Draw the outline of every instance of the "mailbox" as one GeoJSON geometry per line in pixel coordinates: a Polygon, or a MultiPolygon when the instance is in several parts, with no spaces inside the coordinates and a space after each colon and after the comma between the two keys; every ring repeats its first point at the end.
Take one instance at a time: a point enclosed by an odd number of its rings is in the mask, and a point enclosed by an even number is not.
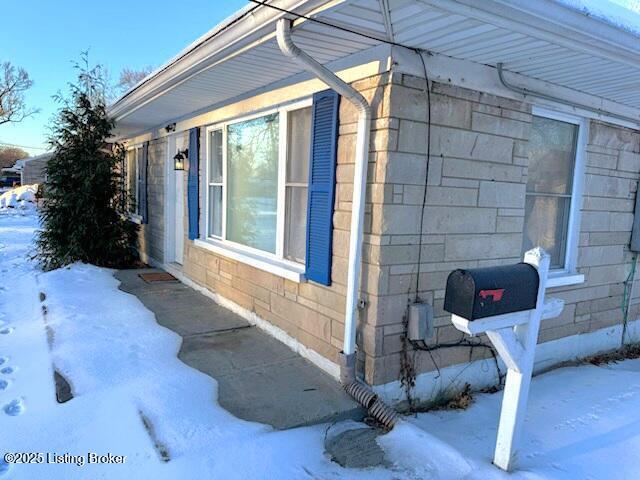
{"type": "Polygon", "coordinates": [[[520,263],[515,265],[480,268],[476,269],[458,269],[449,274],[447,281],[444,304],[444,310],[468,320],[475,320],[487,317],[528,310],[535,309],[539,285],[539,276],[536,268],[526,263],[520,263]]]}

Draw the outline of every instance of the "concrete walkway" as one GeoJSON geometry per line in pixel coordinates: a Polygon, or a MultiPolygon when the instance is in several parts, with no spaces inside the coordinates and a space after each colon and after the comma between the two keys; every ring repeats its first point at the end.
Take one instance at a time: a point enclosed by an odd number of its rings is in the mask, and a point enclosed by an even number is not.
{"type": "Polygon", "coordinates": [[[364,411],[342,390],[339,383],[283,344],[232,312],[216,304],[213,300],[177,281],[148,283],[140,277],[139,273],[160,272],[156,269],[119,270],[115,277],[121,281],[120,289],[138,297],[145,306],[155,314],[158,323],[174,331],[183,337],[179,358],[187,364],[218,380],[218,403],[239,418],[268,424],[280,429],[347,419],[363,419],[364,411]]]}

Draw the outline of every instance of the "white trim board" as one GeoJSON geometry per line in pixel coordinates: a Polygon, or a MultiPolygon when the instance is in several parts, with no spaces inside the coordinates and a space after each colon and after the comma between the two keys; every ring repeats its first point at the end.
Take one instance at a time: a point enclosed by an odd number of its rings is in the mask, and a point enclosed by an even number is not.
{"type": "Polygon", "coordinates": [[[193,244],[200,248],[205,249],[219,255],[268,272],[292,281],[298,283],[305,281],[304,272],[304,266],[295,264],[281,259],[273,259],[248,253],[240,250],[234,249],[228,245],[209,239],[207,240],[196,239],[193,244]]]}
{"type": "MultiPolygon", "coordinates": [[[[621,346],[622,324],[587,333],[564,337],[537,345],[534,369],[534,375],[541,373],[562,362],[574,360],[597,353],[614,350],[621,346]]],[[[454,393],[462,390],[467,382],[475,390],[494,386],[497,382],[497,375],[493,358],[449,366],[436,371],[427,372],[417,376],[415,386],[412,392],[415,399],[422,401],[428,401],[435,398],[445,389],[449,389],[454,393]]],[[[391,404],[397,404],[406,400],[405,392],[399,380],[385,384],[374,386],[373,390],[387,402],[391,404]]],[[[640,319],[628,323],[627,332],[627,343],[640,341],[640,319]]],[[[499,359],[499,365],[502,372],[506,372],[506,367],[499,359]]]]}
{"type": "Polygon", "coordinates": [[[189,278],[181,271],[176,269],[169,265],[165,264],[160,267],[173,275],[186,285],[210,298],[223,307],[242,317],[250,323],[281,342],[328,374],[339,382],[340,373],[340,369],[339,365],[324,357],[315,351],[305,346],[300,342],[278,327],[260,317],[255,313],[216,293],[197,283],[189,278]]]}

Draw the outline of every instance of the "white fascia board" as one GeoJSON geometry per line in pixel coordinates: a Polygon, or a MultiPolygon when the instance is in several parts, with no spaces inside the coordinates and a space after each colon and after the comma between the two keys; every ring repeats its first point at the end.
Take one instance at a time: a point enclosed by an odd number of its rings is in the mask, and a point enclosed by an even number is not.
{"type": "Polygon", "coordinates": [[[640,38],[629,32],[611,25],[601,20],[587,16],[551,0],[484,0],[480,3],[476,0],[416,0],[421,3],[442,10],[476,19],[487,23],[571,49],[637,67],[640,62],[640,38]]]}
{"type": "MultiPolygon", "coordinates": [[[[629,128],[638,129],[640,124],[640,110],[596,96],[544,81],[511,72],[505,71],[508,82],[532,91],[540,91],[581,105],[588,106],[615,115],[639,119],[634,124],[615,117],[569,106],[538,98],[532,95],[524,96],[505,88],[500,82],[496,68],[467,60],[458,59],[435,53],[423,55],[429,76],[429,80],[461,87],[546,107],[570,114],[604,121],[629,128]]],[[[412,50],[393,46],[392,51],[394,72],[409,74],[423,78],[424,72],[419,56],[412,50]]]]}
{"type": "MultiPolygon", "coordinates": [[[[248,6],[216,27],[186,48],[178,55],[154,72],[115,102],[109,109],[109,113],[116,121],[121,119],[168,90],[179,84],[201,70],[263,42],[275,36],[275,21],[286,14],[270,7],[251,8],[248,6]]],[[[280,0],[271,3],[285,10],[301,10],[307,12],[327,3],[326,0],[280,0]]],[[[343,2],[335,0],[331,4],[338,4],[343,2]]]]}

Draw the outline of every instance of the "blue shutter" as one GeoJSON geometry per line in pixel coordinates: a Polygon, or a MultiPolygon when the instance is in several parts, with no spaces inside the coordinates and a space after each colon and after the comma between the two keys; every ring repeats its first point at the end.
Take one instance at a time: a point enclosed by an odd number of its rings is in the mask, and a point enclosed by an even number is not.
{"type": "Polygon", "coordinates": [[[144,224],[148,223],[148,192],[147,183],[148,157],[149,143],[148,141],[143,144],[142,151],[142,158],[138,160],[139,184],[139,215],[141,216],[143,225],[144,224]]]}
{"type": "Polygon", "coordinates": [[[188,162],[189,166],[188,175],[188,200],[189,238],[192,240],[198,238],[199,234],[199,132],[199,128],[191,128],[189,132],[188,162]]]}
{"type": "Polygon", "coordinates": [[[306,278],[321,284],[331,285],[332,239],[333,215],[335,191],[335,179],[338,127],[338,116],[339,96],[333,89],[315,94],[313,98],[309,181],[307,215],[306,252],[306,278]]]}

